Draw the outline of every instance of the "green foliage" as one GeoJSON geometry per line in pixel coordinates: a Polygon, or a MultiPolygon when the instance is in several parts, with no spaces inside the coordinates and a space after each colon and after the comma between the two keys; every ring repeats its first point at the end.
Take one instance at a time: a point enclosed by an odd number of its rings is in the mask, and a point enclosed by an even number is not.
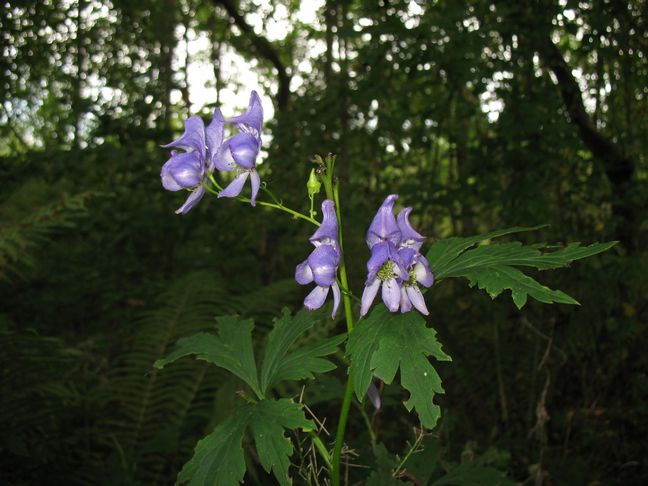
{"type": "Polygon", "coordinates": [[[241,444],[247,427],[251,430],[260,462],[268,473],[271,470],[281,485],[293,484],[288,475],[289,461],[292,450],[292,443],[284,434],[284,429],[294,430],[296,429],[311,430],[315,425],[304,417],[301,404],[297,404],[287,399],[275,400],[268,399],[252,404],[243,405],[230,417],[214,429],[215,430],[197,444],[194,455],[178,475],[177,484],[187,483],[191,486],[200,486],[214,484],[226,486],[238,484],[242,481],[245,471],[245,464],[243,450],[241,444]]]}
{"type": "Polygon", "coordinates": [[[81,384],[70,379],[78,373],[78,361],[81,354],[79,350],[65,344],[60,338],[41,336],[33,331],[19,331],[0,327],[0,423],[3,431],[0,437],[0,467],[3,472],[3,480],[9,483],[37,482],[45,470],[66,482],[72,481],[73,460],[83,458],[84,451],[75,449],[75,444],[69,431],[75,420],[74,414],[82,400],[81,384]]]}
{"type": "Polygon", "coordinates": [[[234,316],[218,317],[219,336],[207,333],[199,333],[187,338],[183,338],[178,341],[174,350],[164,358],[157,360],[154,364],[155,368],[161,369],[168,364],[184,356],[194,354],[197,359],[203,360],[225,369],[236,375],[249,385],[258,397],[262,398],[263,394],[259,388],[256,364],[254,358],[251,333],[254,325],[252,320],[241,321],[234,316]]]}
{"type": "Polygon", "coordinates": [[[516,232],[531,231],[541,227],[524,228],[520,226],[466,238],[450,238],[439,242],[432,246],[427,255],[428,260],[437,280],[456,277],[464,277],[468,279],[471,287],[476,286],[484,290],[494,299],[506,289],[511,290],[513,300],[516,306],[521,309],[527,301],[528,296],[545,303],[579,304],[576,300],[559,290],[553,290],[541,284],[515,267],[533,267],[539,270],[544,270],[568,266],[573,261],[601,253],[613,247],[618,242],[598,243],[583,247],[577,242],[557,250],[541,245],[526,246],[518,242],[498,244],[486,244],[469,249],[478,243],[516,232]]]}
{"type": "Polygon", "coordinates": [[[334,354],[339,344],[345,340],[345,335],[338,336],[303,346],[295,350],[290,350],[296,341],[325,317],[325,311],[321,310],[313,312],[303,309],[293,317],[285,308],[281,317],[275,320],[274,326],[268,337],[259,381],[259,375],[253,354],[252,333],[254,325],[252,320],[241,320],[232,316],[218,318],[218,336],[204,332],[179,340],[174,350],[164,358],[156,361],[154,367],[160,369],[184,356],[192,355],[231,372],[247,383],[260,400],[237,408],[236,412],[216,427],[214,431],[197,444],[193,458],[187,463],[178,476],[178,484],[188,481],[190,485],[217,484],[236,484],[243,479],[246,469],[241,441],[248,427],[254,439],[259,460],[266,472],[272,472],[282,485],[292,484],[288,474],[289,458],[292,453],[292,444],[284,435],[283,429],[314,429],[314,424],[304,418],[300,405],[287,400],[274,400],[265,398],[270,388],[282,381],[312,378],[314,374],[333,370],[335,366],[323,357],[334,354]]]}
{"type": "Polygon", "coordinates": [[[324,373],[332,370],[336,366],[322,357],[334,354],[338,346],[347,338],[344,334],[301,346],[289,352],[291,347],[299,337],[312,328],[315,322],[321,321],[327,311],[321,310],[314,312],[304,309],[292,318],[288,309],[284,309],[281,317],[275,320],[275,325],[268,337],[263,364],[261,370],[261,388],[264,394],[273,386],[284,380],[298,380],[306,378],[313,378],[313,373],[324,373]]]}
{"type": "Polygon", "coordinates": [[[0,207],[0,279],[9,280],[12,274],[21,275],[24,267],[33,267],[38,259],[35,255],[38,248],[47,244],[58,231],[71,229],[75,227],[75,221],[86,214],[85,203],[89,196],[88,192],[71,196],[63,194],[53,202],[46,202],[34,207],[30,205],[24,209],[24,199],[39,190],[39,183],[32,183],[24,186],[18,190],[6,201],[0,207]]]}
{"type": "Polygon", "coordinates": [[[197,421],[204,424],[205,416],[210,417],[213,412],[213,392],[225,381],[223,375],[212,372],[205,364],[187,360],[181,361],[164,373],[151,369],[151,363],[162,358],[180,336],[212,327],[213,315],[233,311],[226,287],[216,278],[208,273],[197,272],[179,279],[171,284],[167,290],[161,293],[156,302],[157,308],[144,314],[138,323],[135,338],[128,350],[115,359],[110,371],[108,384],[98,391],[99,398],[113,411],[100,423],[98,440],[114,451],[118,458],[117,462],[126,476],[153,485],[170,474],[191,448],[191,441],[184,438],[182,432],[197,421]]]}
{"type": "Polygon", "coordinates": [[[440,416],[440,409],[433,401],[434,393],[444,393],[439,375],[429,362],[428,356],[434,356],[437,360],[450,361],[450,357],[441,350],[441,346],[436,339],[436,331],[427,327],[425,320],[419,313],[393,314],[382,304],[375,307],[366,318],[360,321],[350,335],[347,349],[347,353],[351,361],[351,368],[356,396],[362,402],[374,375],[389,384],[394,380],[396,373],[400,368],[400,384],[411,393],[405,405],[408,410],[415,409],[423,426],[433,429],[440,416]]]}

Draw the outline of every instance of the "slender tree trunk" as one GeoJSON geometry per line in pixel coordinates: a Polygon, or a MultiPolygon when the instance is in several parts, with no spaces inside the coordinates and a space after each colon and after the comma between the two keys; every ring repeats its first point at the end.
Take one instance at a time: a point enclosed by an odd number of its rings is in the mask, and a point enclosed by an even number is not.
{"type": "Polygon", "coordinates": [[[82,98],[82,76],[84,72],[85,52],[83,44],[84,38],[84,29],[82,13],[86,6],[86,0],[78,0],[77,5],[76,26],[75,55],[76,72],[73,80],[72,109],[74,119],[73,136],[73,140],[74,148],[79,149],[81,141],[81,123],[83,115],[82,98]]]}

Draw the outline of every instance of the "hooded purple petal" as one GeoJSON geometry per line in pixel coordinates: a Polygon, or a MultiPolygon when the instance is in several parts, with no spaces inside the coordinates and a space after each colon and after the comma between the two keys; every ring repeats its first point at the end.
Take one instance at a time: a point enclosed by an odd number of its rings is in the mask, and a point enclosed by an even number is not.
{"type": "Polygon", "coordinates": [[[201,160],[197,154],[193,152],[183,153],[172,152],[172,156],[163,166],[161,170],[161,179],[164,188],[171,191],[176,191],[182,188],[189,188],[197,186],[201,181],[203,174],[203,165],[201,160]]]}
{"type": "Polygon", "coordinates": [[[371,281],[368,281],[365,286],[361,300],[361,308],[360,315],[362,316],[366,315],[374,300],[382,282],[379,278],[375,278],[371,281]]]}
{"type": "Polygon", "coordinates": [[[338,223],[334,203],[331,199],[327,199],[322,202],[322,209],[323,219],[321,224],[309,240],[312,243],[317,246],[323,244],[334,245],[337,250],[338,246],[338,223]]]}
{"type": "Polygon", "coordinates": [[[400,305],[401,298],[400,291],[400,287],[398,283],[395,278],[390,278],[392,279],[387,280],[382,283],[382,297],[383,301],[387,307],[391,312],[396,312],[400,305]]]}
{"type": "Polygon", "coordinates": [[[334,318],[338,310],[341,298],[341,294],[340,289],[336,281],[335,283],[335,280],[331,286],[331,288],[333,292],[333,308],[331,317],[334,318]]]}
{"type": "Polygon", "coordinates": [[[335,276],[339,260],[339,256],[335,250],[329,245],[321,245],[313,250],[313,251],[308,258],[308,263],[313,273],[313,278],[316,284],[322,286],[331,286],[335,281],[335,276]]]}
{"type": "Polygon", "coordinates": [[[401,247],[398,251],[398,255],[401,262],[404,267],[408,269],[417,261],[417,257],[421,254],[415,249],[410,247],[401,247]]]}
{"type": "Polygon", "coordinates": [[[429,314],[428,310],[427,310],[424,298],[420,290],[416,285],[406,287],[407,296],[408,296],[413,306],[420,312],[425,315],[429,314]]]}
{"type": "Polygon", "coordinates": [[[407,247],[419,250],[426,238],[414,230],[409,221],[409,214],[413,211],[411,207],[404,208],[398,215],[397,224],[402,236],[400,245],[403,247],[407,247]]]}
{"type": "Polygon", "coordinates": [[[308,263],[308,260],[306,260],[298,265],[297,265],[295,273],[295,279],[299,284],[304,285],[311,283],[313,280],[313,273],[308,263]]]}
{"type": "Polygon", "coordinates": [[[224,149],[225,151],[229,150],[234,161],[241,167],[246,169],[250,169],[255,167],[256,158],[259,152],[259,141],[251,135],[247,133],[239,133],[228,139],[225,143],[224,149]]]}
{"type": "Polygon", "coordinates": [[[369,248],[382,241],[389,241],[396,245],[400,243],[402,237],[395,218],[393,214],[393,206],[399,195],[393,194],[387,197],[382,204],[375,215],[367,233],[366,240],[369,248]]]}
{"type": "Polygon", "coordinates": [[[329,291],[329,287],[317,286],[308,294],[304,301],[304,305],[307,309],[312,310],[318,309],[323,305],[325,301],[329,291]]]}
{"type": "Polygon", "coordinates": [[[245,132],[252,133],[258,140],[260,138],[263,120],[263,110],[260,99],[256,91],[252,91],[250,97],[249,104],[247,110],[244,114],[226,120],[227,122],[236,124],[239,129],[245,132]]]}
{"type": "Polygon", "coordinates": [[[249,172],[245,171],[235,177],[233,181],[218,194],[218,198],[225,197],[234,197],[238,196],[241,192],[249,174],[249,172]]]}
{"type": "Polygon", "coordinates": [[[191,193],[188,197],[183,205],[175,211],[177,215],[178,214],[186,214],[201,200],[204,195],[206,191],[204,187],[200,185],[193,191],[191,193]]]}
{"type": "Polygon", "coordinates": [[[224,118],[219,108],[216,109],[212,120],[205,130],[206,145],[208,153],[208,164],[210,169],[212,169],[217,155],[223,142],[224,134],[224,118]]]}
{"type": "Polygon", "coordinates": [[[371,254],[370,258],[367,263],[368,275],[368,279],[373,279],[382,266],[387,262],[390,257],[390,242],[381,242],[371,247],[371,254]]]}
{"type": "Polygon", "coordinates": [[[167,145],[162,146],[166,148],[171,147],[175,147],[183,149],[189,152],[194,151],[198,152],[204,161],[206,148],[205,141],[205,131],[204,124],[201,118],[197,116],[190,116],[185,122],[185,131],[182,136],[167,145]]]}

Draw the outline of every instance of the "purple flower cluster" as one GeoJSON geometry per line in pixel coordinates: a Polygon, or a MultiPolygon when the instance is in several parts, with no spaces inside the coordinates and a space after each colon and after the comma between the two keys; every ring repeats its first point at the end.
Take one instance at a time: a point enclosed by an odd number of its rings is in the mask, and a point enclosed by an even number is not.
{"type": "Polygon", "coordinates": [[[184,135],[164,147],[172,147],[184,150],[184,152],[171,151],[171,157],[161,169],[161,179],[163,187],[170,192],[188,188],[192,191],[185,202],[175,213],[185,214],[195,206],[204,196],[207,176],[216,169],[224,172],[235,171],[235,179],[219,193],[218,197],[235,197],[240,194],[249,175],[252,189],[250,200],[253,207],[260,185],[260,179],[256,169],[256,159],[261,146],[261,133],[263,121],[263,111],[260,99],[256,92],[252,90],[247,111],[244,114],[225,120],[218,107],[215,111],[213,119],[206,128],[200,116],[192,116],[186,120],[184,135]],[[224,123],[234,124],[241,132],[224,141],[224,123]]]}
{"type": "Polygon", "coordinates": [[[435,280],[426,258],[419,252],[425,238],[413,229],[409,221],[410,208],[403,209],[395,219],[393,212],[393,207],[398,195],[393,194],[388,196],[377,211],[367,233],[366,240],[372,254],[367,264],[368,274],[361,301],[361,316],[366,315],[378,291],[382,287],[382,300],[391,312],[409,312],[413,307],[425,315],[429,314],[419,286],[430,287],[435,280]]]}
{"type": "Polygon", "coordinates": [[[338,238],[338,223],[335,211],[335,206],[332,200],[328,199],[322,202],[323,219],[321,224],[309,240],[315,247],[307,259],[296,267],[295,279],[299,284],[304,285],[314,282],[317,286],[312,290],[304,300],[304,304],[307,309],[312,310],[319,308],[324,304],[330,288],[333,292],[333,306],[332,317],[335,317],[340,301],[340,289],[336,281],[336,274],[340,259],[340,248],[338,238]]]}

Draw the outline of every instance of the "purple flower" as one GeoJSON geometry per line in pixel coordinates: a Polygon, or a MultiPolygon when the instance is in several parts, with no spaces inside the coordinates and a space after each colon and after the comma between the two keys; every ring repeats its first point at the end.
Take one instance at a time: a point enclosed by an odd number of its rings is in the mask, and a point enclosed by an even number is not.
{"type": "Polygon", "coordinates": [[[247,111],[243,114],[224,121],[235,124],[241,132],[233,136],[225,141],[213,163],[216,168],[221,171],[237,171],[234,180],[224,189],[219,193],[218,197],[235,197],[240,194],[249,175],[251,182],[251,205],[254,206],[260,185],[260,178],[256,170],[256,161],[261,145],[261,134],[263,119],[263,110],[260,99],[256,91],[252,91],[247,111]]]}
{"type": "Polygon", "coordinates": [[[317,286],[308,294],[304,301],[304,306],[310,310],[318,309],[323,305],[329,292],[329,288],[333,290],[333,306],[332,317],[334,318],[340,304],[340,289],[336,281],[336,273],[340,258],[340,251],[338,239],[338,224],[333,201],[328,199],[322,202],[323,222],[309,240],[316,247],[307,259],[296,267],[295,279],[299,284],[304,285],[314,282],[317,286]]]}
{"type": "Polygon", "coordinates": [[[428,287],[433,284],[434,278],[427,261],[419,251],[425,238],[413,229],[409,221],[410,208],[403,209],[396,220],[393,213],[393,207],[398,196],[394,194],[387,197],[377,212],[369,228],[366,241],[372,253],[367,264],[368,275],[361,301],[361,316],[366,315],[378,291],[382,286],[382,300],[391,312],[409,312],[413,307],[424,314],[428,314],[424,299],[418,285],[428,287]]]}
{"type": "Polygon", "coordinates": [[[398,253],[401,261],[407,270],[408,276],[407,280],[403,280],[400,291],[401,295],[400,307],[402,312],[407,312],[411,310],[412,306],[425,315],[429,315],[424,298],[419,288],[419,284],[429,288],[434,282],[434,276],[425,257],[419,251],[425,239],[426,238],[414,230],[409,221],[409,215],[412,209],[408,207],[403,209],[399,214],[397,223],[401,233],[402,239],[399,246],[398,253]]]}
{"type": "Polygon", "coordinates": [[[376,213],[367,233],[366,241],[371,251],[371,255],[367,264],[368,274],[361,301],[361,316],[366,315],[378,291],[382,286],[382,300],[391,312],[396,312],[399,308],[401,299],[400,290],[400,282],[408,278],[407,270],[402,263],[398,254],[397,247],[400,243],[402,236],[393,213],[393,207],[398,195],[392,194],[386,198],[376,213]]]}
{"type": "Polygon", "coordinates": [[[213,161],[220,149],[223,141],[224,123],[223,117],[219,109],[216,108],[212,122],[206,128],[201,118],[197,116],[192,116],[185,121],[185,130],[182,136],[163,147],[175,147],[183,150],[185,152],[171,151],[171,157],[163,166],[161,170],[161,181],[164,188],[170,191],[178,191],[182,189],[193,189],[185,202],[175,213],[185,214],[195,206],[202,198],[205,193],[203,182],[208,172],[212,170],[213,161]]]}

